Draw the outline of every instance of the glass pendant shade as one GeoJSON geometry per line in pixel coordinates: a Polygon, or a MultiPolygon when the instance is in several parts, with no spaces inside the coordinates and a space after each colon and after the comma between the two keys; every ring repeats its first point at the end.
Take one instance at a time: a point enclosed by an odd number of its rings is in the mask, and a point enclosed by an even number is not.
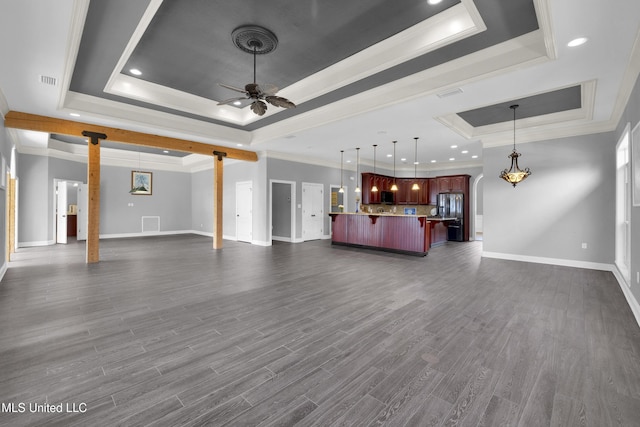
{"type": "Polygon", "coordinates": [[[393,141],[393,154],[394,174],[394,180],[392,185],[390,189],[392,191],[398,191],[398,188],[396,184],[396,145],[397,141],[393,141]]]}
{"type": "Polygon", "coordinates": [[[521,154],[514,150],[508,157],[512,158],[511,159],[511,167],[508,169],[504,169],[500,175],[500,178],[513,185],[514,187],[528,177],[531,173],[528,167],[521,171],[518,165],[518,158],[521,154]]]}
{"type": "MultiPolygon", "coordinates": [[[[373,145],[374,151],[374,168],[373,175],[374,173],[374,178],[375,180],[376,168],[376,150],[377,144],[375,144],[373,145]]],[[[374,182],[373,186],[372,186],[370,191],[375,193],[379,191],[377,187],[374,182]]]]}
{"type": "Polygon", "coordinates": [[[512,153],[507,157],[511,158],[511,164],[509,169],[505,169],[500,173],[500,178],[511,184],[515,188],[517,184],[521,182],[528,177],[531,173],[530,169],[525,167],[524,171],[520,169],[518,163],[518,158],[521,154],[516,151],[515,142],[516,133],[515,135],[516,123],[516,109],[520,106],[516,104],[509,106],[513,111],[513,138],[514,144],[512,153]]]}

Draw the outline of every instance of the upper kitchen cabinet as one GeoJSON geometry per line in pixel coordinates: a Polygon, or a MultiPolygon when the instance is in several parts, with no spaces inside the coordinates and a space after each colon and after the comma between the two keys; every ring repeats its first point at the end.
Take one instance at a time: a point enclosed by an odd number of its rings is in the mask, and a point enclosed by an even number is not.
{"type": "Polygon", "coordinates": [[[469,183],[470,175],[454,175],[450,176],[446,176],[440,177],[435,178],[436,182],[436,185],[438,189],[438,193],[448,193],[457,192],[466,193],[469,188],[469,183]]]}

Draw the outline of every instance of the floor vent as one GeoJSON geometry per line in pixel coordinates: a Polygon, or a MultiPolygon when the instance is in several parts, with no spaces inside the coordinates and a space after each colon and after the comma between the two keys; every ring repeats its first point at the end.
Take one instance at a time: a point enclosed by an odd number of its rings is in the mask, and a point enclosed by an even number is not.
{"type": "Polygon", "coordinates": [[[143,233],[148,232],[159,232],[160,230],[160,217],[158,216],[142,216],[142,231],[143,233]]]}
{"type": "Polygon", "coordinates": [[[56,86],[57,82],[57,79],[53,77],[41,75],[40,78],[40,82],[47,85],[56,86]]]}

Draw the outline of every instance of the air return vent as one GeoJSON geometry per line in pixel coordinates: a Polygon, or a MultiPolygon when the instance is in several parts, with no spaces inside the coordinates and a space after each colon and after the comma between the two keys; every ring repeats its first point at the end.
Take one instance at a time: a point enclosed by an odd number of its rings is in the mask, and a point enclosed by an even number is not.
{"type": "Polygon", "coordinates": [[[56,86],[57,82],[57,79],[53,77],[42,75],[40,77],[40,82],[44,84],[52,86],[56,86]]]}
{"type": "Polygon", "coordinates": [[[453,88],[455,89],[448,90],[437,94],[438,97],[440,98],[444,98],[462,93],[463,93],[462,89],[460,88],[453,88]]]}

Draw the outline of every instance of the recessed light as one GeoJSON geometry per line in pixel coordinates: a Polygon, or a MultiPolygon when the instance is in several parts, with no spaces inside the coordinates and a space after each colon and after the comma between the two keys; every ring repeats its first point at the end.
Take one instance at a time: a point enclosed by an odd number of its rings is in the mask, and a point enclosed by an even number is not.
{"type": "Polygon", "coordinates": [[[472,158],[474,159],[478,158],[478,155],[473,155],[472,158]]]}
{"type": "Polygon", "coordinates": [[[449,161],[453,161],[456,159],[452,157],[453,158],[449,158],[449,161]]]}
{"type": "Polygon", "coordinates": [[[240,106],[242,104],[241,101],[237,100],[238,101],[235,101],[234,100],[233,105],[238,106],[240,106]]]}
{"type": "Polygon", "coordinates": [[[346,160],[346,163],[351,163],[351,160],[346,160]]]}
{"type": "Polygon", "coordinates": [[[70,113],[70,116],[75,117],[80,117],[80,114],[76,113],[70,113]]]}
{"type": "Polygon", "coordinates": [[[451,145],[450,149],[451,148],[454,149],[458,147],[457,145],[451,145]]]}
{"type": "Polygon", "coordinates": [[[463,154],[467,154],[468,152],[468,150],[464,150],[460,152],[463,154]]]}
{"type": "Polygon", "coordinates": [[[407,162],[405,161],[408,159],[404,158],[399,159],[403,162],[407,162]]]}
{"type": "Polygon", "coordinates": [[[139,76],[143,73],[138,69],[136,69],[134,68],[129,70],[131,74],[138,76],[139,76]]]}
{"type": "Polygon", "coordinates": [[[442,0],[429,0],[426,2],[430,5],[435,5],[441,3],[442,0]]]}
{"type": "Polygon", "coordinates": [[[417,165],[421,164],[420,163],[416,161],[412,164],[417,165]]]}
{"type": "Polygon", "coordinates": [[[576,47],[586,43],[589,40],[585,37],[580,37],[570,41],[567,45],[567,46],[572,47],[576,47]]]}
{"type": "Polygon", "coordinates": [[[238,143],[237,145],[236,143],[237,147],[241,147],[244,145],[242,143],[238,143]]]}
{"type": "Polygon", "coordinates": [[[438,161],[435,160],[431,160],[431,163],[435,163],[438,161]]]}
{"type": "Polygon", "coordinates": [[[386,157],[389,158],[393,157],[393,155],[391,154],[387,154],[386,157]]]}

